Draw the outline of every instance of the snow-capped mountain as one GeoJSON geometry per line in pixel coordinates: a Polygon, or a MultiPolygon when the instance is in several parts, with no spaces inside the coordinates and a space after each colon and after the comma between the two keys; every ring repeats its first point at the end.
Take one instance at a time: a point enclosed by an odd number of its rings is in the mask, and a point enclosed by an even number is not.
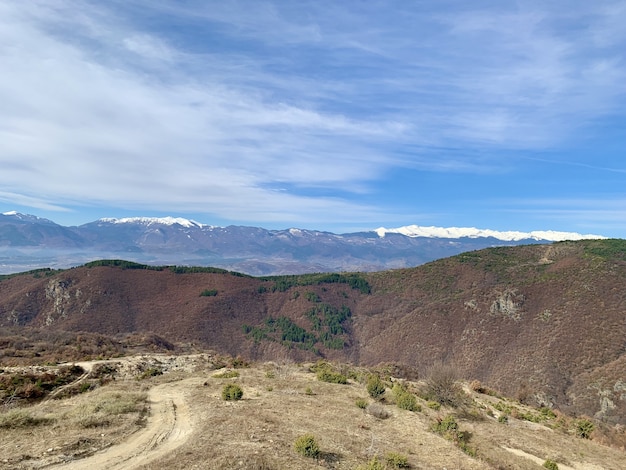
{"type": "Polygon", "coordinates": [[[197,227],[201,228],[206,226],[196,221],[178,217],[167,217],[159,218],[143,217],[119,218],[101,218],[96,222],[115,224],[133,224],[156,225],[169,225],[167,226],[178,225],[189,228],[192,227],[197,227]]]}
{"type": "Polygon", "coordinates": [[[461,238],[493,238],[504,241],[520,241],[525,240],[548,241],[558,241],[592,239],[605,239],[606,237],[591,234],[585,235],[573,232],[547,231],[533,231],[529,232],[511,231],[498,231],[486,229],[453,227],[447,228],[428,226],[409,225],[397,228],[388,229],[383,227],[378,228],[374,231],[382,238],[389,233],[396,233],[411,237],[442,238],[456,239],[461,238]]]}
{"type": "Polygon", "coordinates": [[[39,267],[67,267],[95,259],[118,258],[151,264],[208,265],[256,275],[282,274],[329,271],[367,271],[416,266],[432,260],[491,246],[524,244],[603,237],[560,232],[503,232],[472,228],[449,228],[410,226],[388,229],[382,227],[371,231],[341,234],[294,228],[282,230],[267,230],[262,228],[239,226],[217,227],[178,217],[152,218],[148,217],[116,218],[104,218],[76,227],[65,227],[45,219],[12,211],[0,214],[0,273],[14,272],[39,267]]]}

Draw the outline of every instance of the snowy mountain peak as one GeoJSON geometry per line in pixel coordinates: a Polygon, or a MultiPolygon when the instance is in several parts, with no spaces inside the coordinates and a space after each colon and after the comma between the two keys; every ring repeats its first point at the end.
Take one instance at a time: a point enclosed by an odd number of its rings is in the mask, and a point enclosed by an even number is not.
{"type": "Polygon", "coordinates": [[[486,238],[490,237],[505,241],[517,241],[529,239],[534,240],[557,241],[592,239],[604,239],[608,237],[597,235],[584,235],[573,232],[543,231],[522,232],[518,231],[498,231],[486,229],[452,227],[446,228],[430,226],[426,227],[414,225],[389,229],[382,227],[375,230],[379,237],[383,238],[388,233],[395,233],[404,235],[409,237],[446,238],[454,239],[461,238],[486,238]]]}
{"type": "Polygon", "coordinates": [[[155,224],[160,225],[166,225],[170,226],[175,225],[179,225],[188,228],[196,227],[201,229],[204,225],[195,221],[178,217],[168,217],[159,218],[143,217],[115,218],[100,218],[98,222],[114,224],[131,224],[131,223],[147,225],[151,225],[155,224]]]}
{"type": "Polygon", "coordinates": [[[27,222],[33,222],[42,223],[53,224],[55,223],[47,219],[32,215],[28,214],[24,214],[14,210],[12,211],[3,212],[1,216],[14,217],[20,221],[27,222]]]}

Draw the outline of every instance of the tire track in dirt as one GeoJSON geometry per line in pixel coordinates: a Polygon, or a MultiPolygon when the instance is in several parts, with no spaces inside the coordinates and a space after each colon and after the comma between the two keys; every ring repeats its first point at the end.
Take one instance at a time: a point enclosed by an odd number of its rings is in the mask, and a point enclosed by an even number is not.
{"type": "Polygon", "coordinates": [[[146,426],[140,429],[122,442],[100,451],[86,458],[72,461],[50,467],[54,469],[58,469],[121,470],[131,470],[150,463],[184,444],[193,431],[192,417],[189,406],[185,398],[185,392],[190,386],[199,385],[203,381],[197,377],[180,381],[163,384],[154,387],[147,393],[151,407],[146,426]]]}

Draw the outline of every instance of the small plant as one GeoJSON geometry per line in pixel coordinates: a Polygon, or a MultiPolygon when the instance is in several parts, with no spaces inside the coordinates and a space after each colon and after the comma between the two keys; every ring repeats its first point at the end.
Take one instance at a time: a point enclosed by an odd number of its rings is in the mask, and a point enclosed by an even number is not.
{"type": "Polygon", "coordinates": [[[359,470],[385,470],[385,466],[383,462],[378,459],[380,458],[376,457],[374,457],[368,461],[364,466],[359,467],[359,470]]]}
{"type": "Polygon", "coordinates": [[[471,390],[477,393],[485,393],[485,389],[482,384],[479,380],[474,380],[470,382],[469,387],[471,390]]]}
{"type": "Polygon", "coordinates": [[[221,378],[219,379],[228,378],[235,378],[240,376],[240,372],[233,370],[228,370],[223,372],[215,374],[211,377],[216,378],[221,378]]]}
{"type": "Polygon", "coordinates": [[[505,414],[501,414],[498,418],[498,422],[501,423],[505,424],[508,423],[508,416],[505,414]]]}
{"type": "Polygon", "coordinates": [[[401,409],[412,411],[421,411],[421,406],[417,402],[415,395],[411,393],[403,386],[399,384],[395,384],[392,390],[395,400],[396,405],[401,409]]]}
{"type": "Polygon", "coordinates": [[[391,415],[389,411],[383,406],[377,403],[373,403],[367,406],[367,412],[371,415],[379,419],[386,419],[390,417],[391,415]]]}
{"type": "Polygon", "coordinates": [[[542,466],[547,469],[550,470],[557,470],[559,469],[558,465],[555,461],[548,459],[543,463],[543,465],[542,466]]]}
{"type": "Polygon", "coordinates": [[[410,468],[407,456],[396,452],[387,452],[385,455],[385,460],[388,466],[392,468],[410,468]]]}
{"type": "Polygon", "coordinates": [[[588,439],[590,438],[591,434],[595,428],[594,423],[587,419],[583,418],[576,421],[575,426],[576,435],[581,438],[588,439]]]}
{"type": "Polygon", "coordinates": [[[329,369],[323,369],[317,372],[317,379],[324,382],[342,384],[347,384],[347,377],[341,373],[335,372],[329,369]]]}
{"type": "Polygon", "coordinates": [[[305,295],[306,299],[311,302],[317,303],[321,302],[321,300],[319,296],[316,293],[312,292],[306,292],[305,295]]]}
{"type": "Polygon", "coordinates": [[[441,404],[435,401],[429,401],[427,404],[428,407],[436,411],[437,411],[441,408],[441,404]]]}
{"type": "Polygon", "coordinates": [[[309,396],[315,395],[314,394],[314,393],[312,389],[310,388],[312,387],[307,387],[305,390],[305,394],[309,396]]]}
{"type": "Polygon", "coordinates": [[[157,367],[151,367],[142,372],[142,373],[139,377],[141,380],[161,375],[163,374],[163,370],[161,368],[157,367]]]}
{"type": "Polygon", "coordinates": [[[475,457],[476,455],[476,450],[468,445],[470,437],[470,433],[465,431],[461,431],[453,415],[448,415],[443,418],[437,418],[436,422],[432,425],[432,430],[447,439],[454,442],[461,450],[470,456],[475,457]]]}
{"type": "Polygon", "coordinates": [[[243,391],[239,385],[235,384],[228,384],[223,387],[222,392],[222,396],[223,400],[228,401],[235,401],[240,400],[243,396],[243,391]]]}
{"type": "Polygon", "coordinates": [[[421,406],[417,402],[416,396],[409,392],[406,392],[399,395],[396,399],[396,405],[401,409],[410,411],[417,412],[421,411],[421,406]]]}
{"type": "Polygon", "coordinates": [[[366,386],[369,396],[377,401],[383,395],[385,391],[385,387],[382,381],[378,375],[373,374],[368,377],[366,386]]]}
{"type": "Polygon", "coordinates": [[[200,296],[206,297],[217,296],[218,292],[216,289],[204,289],[200,294],[200,296]]]}
{"type": "Polygon", "coordinates": [[[314,458],[318,457],[320,453],[320,449],[318,444],[315,438],[312,434],[306,434],[297,438],[294,444],[294,450],[303,456],[307,457],[314,458]]]}
{"type": "Polygon", "coordinates": [[[358,408],[365,409],[367,408],[368,404],[367,400],[362,398],[360,398],[356,400],[355,403],[358,408]]]}

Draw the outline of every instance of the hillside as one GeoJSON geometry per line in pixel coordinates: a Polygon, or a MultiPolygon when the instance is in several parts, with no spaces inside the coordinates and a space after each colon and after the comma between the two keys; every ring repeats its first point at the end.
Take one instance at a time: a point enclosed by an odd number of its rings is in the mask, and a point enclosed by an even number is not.
{"type": "MultiPolygon", "coordinates": [[[[525,470],[548,468],[563,470],[622,470],[624,459],[624,435],[610,432],[545,408],[539,410],[487,392],[472,384],[455,383],[456,404],[440,405],[436,397],[425,397],[429,381],[400,381],[390,376],[388,367],[366,369],[343,364],[276,362],[250,364],[207,352],[193,355],[161,355],[145,354],[103,361],[80,362],[71,366],[83,375],[59,388],[55,397],[27,407],[0,410],[0,470],[58,469],[127,470],[187,469],[191,468],[268,470],[285,469],[390,470],[400,468],[424,469],[525,470]],[[379,377],[376,398],[370,395],[372,377],[379,377]],[[345,384],[320,380],[327,376],[345,377],[345,384]],[[224,394],[225,390],[240,390],[236,395],[224,394]]],[[[55,376],[62,367],[39,367],[40,376],[55,376]]],[[[19,368],[2,372],[18,377],[19,368]]]]}
{"type": "MultiPolygon", "coordinates": [[[[570,413],[590,415],[609,424],[626,423],[626,297],[623,287],[626,276],[626,240],[599,240],[485,249],[434,262],[415,268],[373,273],[256,278],[225,272],[193,272],[183,269],[128,269],[142,266],[86,266],[63,271],[41,271],[8,277],[0,282],[0,327],[12,335],[3,341],[2,363],[19,360],[19,356],[49,356],[46,346],[28,339],[34,334],[69,331],[97,333],[120,341],[128,334],[151,334],[186,348],[211,348],[219,352],[259,360],[314,360],[319,357],[365,365],[395,363],[399,374],[422,376],[436,362],[455,364],[466,379],[476,379],[524,402],[561,409],[570,413]]],[[[95,341],[94,354],[101,354],[95,341]]]]}

